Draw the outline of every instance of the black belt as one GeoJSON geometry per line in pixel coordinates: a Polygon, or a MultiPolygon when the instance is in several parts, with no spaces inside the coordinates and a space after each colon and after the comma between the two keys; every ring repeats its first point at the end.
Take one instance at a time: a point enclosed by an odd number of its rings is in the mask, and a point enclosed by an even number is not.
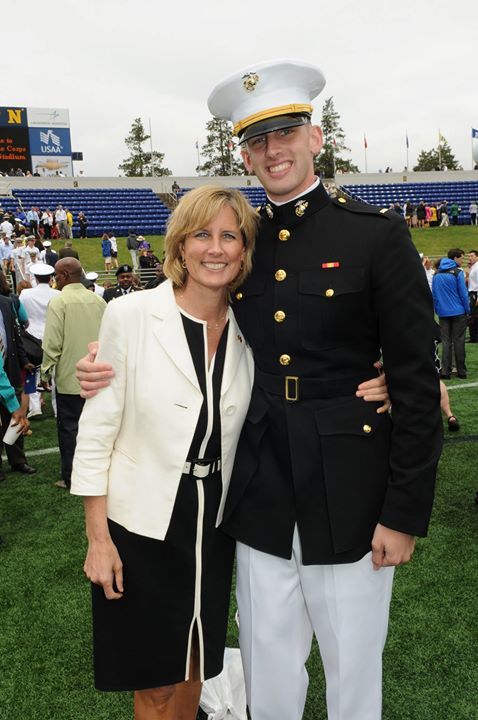
{"type": "Polygon", "coordinates": [[[221,458],[210,459],[209,458],[190,460],[186,462],[183,468],[183,474],[188,474],[200,478],[205,478],[221,469],[221,458]]]}
{"type": "Polygon", "coordinates": [[[338,380],[323,379],[294,376],[290,375],[282,376],[266,373],[255,369],[255,383],[268,393],[280,396],[290,402],[313,399],[324,399],[350,395],[354,395],[358,386],[363,380],[363,376],[349,377],[338,380]]]}

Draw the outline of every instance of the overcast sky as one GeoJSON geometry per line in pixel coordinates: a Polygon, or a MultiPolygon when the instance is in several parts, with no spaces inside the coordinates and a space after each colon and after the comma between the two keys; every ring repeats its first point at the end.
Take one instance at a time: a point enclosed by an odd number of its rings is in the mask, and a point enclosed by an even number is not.
{"type": "Polygon", "coordinates": [[[148,129],[151,121],[154,148],[166,154],[164,163],[178,176],[194,175],[197,162],[196,137],[202,145],[206,140],[205,124],[210,118],[205,101],[215,84],[231,73],[259,61],[281,57],[298,58],[319,65],[328,79],[324,92],[315,100],[315,119],[319,122],[323,98],[333,96],[351,152],[349,157],[364,171],[364,132],[368,143],[368,170],[375,172],[388,166],[401,171],[406,163],[405,133],[409,136],[409,167],[413,166],[421,149],[436,147],[439,128],[464,169],[471,169],[471,127],[478,127],[478,2],[474,0],[400,0],[285,1],[243,0],[238,4],[217,0],[18,0],[11,6],[4,30],[1,61],[1,106],[69,108],[73,151],[83,151],[85,161],[75,166],[91,176],[118,176],[118,165],[128,154],[124,142],[134,118],[141,117],[148,129]]]}

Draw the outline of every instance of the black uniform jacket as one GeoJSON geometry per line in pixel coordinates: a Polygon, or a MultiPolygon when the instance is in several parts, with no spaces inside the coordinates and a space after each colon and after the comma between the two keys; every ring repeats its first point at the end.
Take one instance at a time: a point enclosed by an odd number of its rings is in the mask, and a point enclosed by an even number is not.
{"type": "Polygon", "coordinates": [[[225,512],[224,530],[254,548],[289,559],[295,523],[300,533],[303,564],[353,562],[368,552],[377,521],[394,530],[425,536],[431,511],[436,471],[442,440],[438,377],[434,361],[434,328],[432,299],[423,269],[404,222],[397,214],[343,198],[331,200],[321,185],[300,199],[278,207],[269,202],[261,211],[261,229],[257,240],[252,274],[234,294],[234,313],[255,355],[256,372],[252,400],[239,444],[225,512]],[[393,413],[377,415],[377,405],[355,397],[356,384],[374,376],[373,364],[383,354],[393,413]]]}
{"type": "MultiPolygon", "coordinates": [[[[104,292],[103,298],[107,303],[113,299],[123,296],[122,288],[118,285],[108,288],[104,292]]],[[[143,288],[139,288],[132,286],[128,292],[135,292],[140,290],[143,288]]]]}

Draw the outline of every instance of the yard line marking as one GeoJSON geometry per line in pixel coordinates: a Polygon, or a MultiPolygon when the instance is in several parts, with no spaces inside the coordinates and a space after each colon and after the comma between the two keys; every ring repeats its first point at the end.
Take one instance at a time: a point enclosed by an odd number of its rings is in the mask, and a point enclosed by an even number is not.
{"type": "MultiPolygon", "coordinates": [[[[28,456],[37,456],[51,454],[55,453],[59,453],[59,447],[49,447],[51,448],[47,448],[35,450],[29,450],[27,449],[26,453],[27,451],[28,456]]],[[[5,455],[2,456],[5,457],[5,455]]]]}
{"type": "Polygon", "coordinates": [[[449,386],[449,385],[446,386],[448,391],[456,389],[460,389],[478,387],[478,382],[471,382],[473,383],[468,383],[453,385],[449,386]]]}

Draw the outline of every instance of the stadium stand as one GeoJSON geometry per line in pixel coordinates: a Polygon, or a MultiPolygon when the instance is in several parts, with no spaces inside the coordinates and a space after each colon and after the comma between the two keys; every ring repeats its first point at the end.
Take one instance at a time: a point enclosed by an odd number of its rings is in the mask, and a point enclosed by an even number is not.
{"type": "MultiPolygon", "coordinates": [[[[240,190],[246,197],[250,203],[254,207],[259,207],[264,203],[266,199],[266,195],[264,189],[261,187],[237,187],[236,189],[240,190]]],[[[178,200],[191,189],[189,188],[183,188],[178,194],[178,200]]]]}
{"type": "Polygon", "coordinates": [[[456,182],[416,183],[411,182],[396,184],[342,185],[342,189],[354,198],[379,207],[388,207],[395,202],[402,204],[409,200],[415,204],[422,200],[428,204],[432,204],[447,201],[449,206],[455,201],[462,210],[458,220],[459,224],[470,224],[470,216],[468,211],[470,202],[478,200],[478,181],[456,182]]]}
{"type": "Polygon", "coordinates": [[[53,210],[60,204],[70,209],[75,219],[74,237],[79,235],[76,219],[79,211],[83,211],[88,219],[88,237],[99,237],[106,231],[114,231],[118,236],[127,235],[130,229],[134,229],[138,234],[164,234],[166,222],[171,211],[151,189],[64,189],[58,190],[36,189],[13,189],[11,197],[2,197],[1,202],[3,209],[14,212],[20,204],[26,212],[32,205],[53,210]]]}

